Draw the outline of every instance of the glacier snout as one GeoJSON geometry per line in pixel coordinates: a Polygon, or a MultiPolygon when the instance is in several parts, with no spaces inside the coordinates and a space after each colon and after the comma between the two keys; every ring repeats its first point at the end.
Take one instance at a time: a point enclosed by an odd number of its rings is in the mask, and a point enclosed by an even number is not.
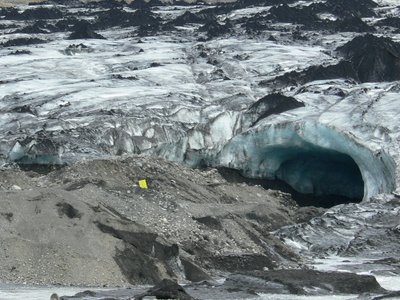
{"type": "Polygon", "coordinates": [[[246,177],[263,178],[270,180],[281,180],[290,185],[296,192],[329,198],[336,196],[354,201],[365,200],[377,194],[392,192],[395,187],[395,163],[384,151],[374,152],[359,142],[349,133],[338,131],[331,127],[316,122],[306,121],[293,122],[273,124],[263,124],[233,138],[221,151],[217,157],[217,164],[222,166],[240,170],[246,177]]]}

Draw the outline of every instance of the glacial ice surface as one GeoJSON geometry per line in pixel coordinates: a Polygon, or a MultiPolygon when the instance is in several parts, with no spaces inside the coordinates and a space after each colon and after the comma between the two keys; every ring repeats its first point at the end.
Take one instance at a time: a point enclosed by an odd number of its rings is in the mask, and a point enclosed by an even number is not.
{"type": "MultiPolygon", "coordinates": [[[[187,24],[140,38],[136,27],[106,29],[98,31],[106,40],[67,40],[68,32],[38,33],[33,37],[48,41],[40,44],[0,47],[2,77],[0,83],[0,162],[62,164],[93,157],[138,153],[151,154],[197,166],[223,166],[240,170],[245,176],[284,180],[301,193],[334,194],[365,199],[360,203],[335,206],[323,215],[308,222],[280,229],[274,234],[309,258],[329,256],[370,260],[398,258],[400,174],[400,110],[399,101],[400,85],[398,81],[361,83],[351,80],[336,78],[282,86],[263,84],[290,72],[300,72],[312,66],[332,66],[342,60],[334,50],[354,38],[355,32],[298,32],[300,39],[294,37],[296,25],[279,23],[264,27],[263,32],[249,35],[242,24],[234,24],[236,32],[211,39],[196,35],[199,24],[187,24]],[[303,104],[291,109],[269,114],[254,124],[254,115],[249,114],[250,107],[260,99],[273,93],[279,93],[303,104]]],[[[25,26],[24,22],[0,19],[0,43],[32,36],[14,31],[25,26]]],[[[260,8],[256,6],[223,13],[217,17],[221,22],[229,18],[234,22],[268,12],[271,7],[260,8]]],[[[198,7],[172,7],[157,8],[156,15],[166,22],[188,10],[199,11],[198,7]]],[[[376,0],[382,6],[375,9],[382,17],[398,14],[397,0],[376,0]]],[[[384,277],[399,271],[393,267],[385,265],[383,270],[374,270],[373,275],[384,277]]],[[[376,33],[388,35],[395,41],[400,41],[400,34],[386,30],[376,33]]],[[[85,14],[85,9],[71,9],[75,15],[85,14]]],[[[336,20],[338,16],[326,13],[322,18],[336,20]]],[[[374,25],[374,18],[363,18],[368,25],[374,25]]],[[[294,6],[309,5],[312,1],[301,1],[294,6]]],[[[337,270],[342,266],[335,265],[332,269],[337,270]]],[[[372,269],[365,265],[363,271],[372,269]]]]}
{"type": "MultiPolygon", "coordinates": [[[[35,37],[47,40],[44,44],[0,48],[2,75],[0,90],[0,160],[4,162],[61,164],[92,157],[137,153],[152,154],[198,166],[207,165],[226,166],[240,170],[248,176],[284,180],[299,192],[321,194],[335,194],[367,199],[374,195],[393,192],[399,185],[399,117],[398,94],[400,90],[398,82],[359,83],[342,79],[321,80],[285,87],[262,85],[278,76],[319,65],[326,66],[337,64],[340,58],[334,50],[352,39],[355,33],[325,34],[316,41],[310,33],[307,40],[295,40],[281,28],[288,25],[277,23],[258,35],[247,35],[240,31],[210,39],[202,39],[195,35],[199,25],[188,24],[138,38],[136,27],[106,29],[98,31],[106,40],[97,39],[69,41],[67,32],[37,33],[35,37]],[[279,93],[286,97],[291,97],[300,104],[289,110],[268,114],[254,125],[255,116],[250,114],[252,104],[271,93],[279,93]],[[30,50],[24,54],[11,55],[15,50],[30,50]]],[[[217,17],[221,21],[228,18],[236,22],[268,11],[271,7],[251,7],[223,13],[217,17]]],[[[189,10],[198,13],[199,7],[173,7],[155,9],[160,20],[167,22],[189,10]]],[[[0,42],[30,36],[7,28],[11,21],[0,20],[5,26],[1,31],[0,42]]],[[[375,8],[383,15],[388,14],[394,9],[392,1],[381,1],[382,7],[375,8]]],[[[74,13],[84,13],[84,9],[73,8],[74,13]]],[[[13,21],[16,26],[23,27],[23,22],[13,21]]],[[[399,37],[392,33],[395,42],[399,37]]]]}

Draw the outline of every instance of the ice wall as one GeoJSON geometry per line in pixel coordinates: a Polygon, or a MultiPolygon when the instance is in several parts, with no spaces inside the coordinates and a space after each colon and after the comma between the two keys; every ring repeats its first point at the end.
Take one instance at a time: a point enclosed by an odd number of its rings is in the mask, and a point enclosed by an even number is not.
{"type": "Polygon", "coordinates": [[[321,194],[330,192],[351,197],[356,196],[360,193],[358,189],[356,176],[357,170],[350,164],[351,158],[357,164],[364,183],[363,199],[367,199],[374,195],[393,191],[395,187],[395,162],[384,151],[373,152],[349,133],[338,131],[331,127],[321,124],[316,121],[298,121],[274,124],[264,124],[234,137],[219,153],[216,158],[215,164],[241,170],[245,176],[258,178],[281,179],[287,182],[300,192],[321,194]],[[321,161],[317,166],[311,165],[317,160],[321,161]],[[317,172],[313,175],[309,172],[313,169],[317,172]],[[329,162],[329,158],[333,158],[333,162],[329,162]]]}

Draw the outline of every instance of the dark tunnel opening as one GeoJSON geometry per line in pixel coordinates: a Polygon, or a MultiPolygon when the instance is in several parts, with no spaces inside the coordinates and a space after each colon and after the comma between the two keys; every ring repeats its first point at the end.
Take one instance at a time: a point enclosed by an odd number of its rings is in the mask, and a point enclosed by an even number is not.
{"type": "Polygon", "coordinates": [[[274,147],[269,149],[265,155],[268,157],[268,162],[273,163],[279,162],[279,167],[274,173],[274,178],[252,179],[243,177],[239,171],[227,168],[219,168],[220,173],[226,180],[237,182],[245,182],[249,184],[256,184],[268,189],[279,190],[286,193],[290,193],[299,206],[311,206],[328,208],[340,204],[361,202],[364,195],[364,182],[358,166],[352,158],[346,154],[312,145],[304,148],[295,146],[287,147],[274,147]]]}

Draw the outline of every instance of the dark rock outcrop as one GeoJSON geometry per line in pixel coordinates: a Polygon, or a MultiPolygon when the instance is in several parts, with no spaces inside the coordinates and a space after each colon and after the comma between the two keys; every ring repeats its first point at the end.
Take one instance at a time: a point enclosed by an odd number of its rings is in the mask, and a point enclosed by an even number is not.
{"type": "Polygon", "coordinates": [[[270,24],[266,23],[255,18],[246,18],[241,25],[245,29],[248,34],[256,33],[257,34],[262,31],[266,30],[269,28],[270,24]]]}
{"type": "Polygon", "coordinates": [[[339,78],[350,79],[361,82],[371,82],[394,81],[400,79],[400,44],[395,42],[388,38],[373,36],[375,35],[367,34],[356,38],[335,50],[346,59],[334,65],[322,66],[312,66],[303,71],[293,71],[277,77],[272,80],[260,82],[260,85],[282,86],[299,85],[316,80],[323,80],[339,78]]]}
{"type": "Polygon", "coordinates": [[[289,97],[279,94],[270,94],[260,99],[256,102],[251,105],[246,113],[252,116],[252,119],[254,119],[253,125],[259,121],[273,114],[277,114],[293,109],[300,107],[304,107],[304,104],[298,101],[294,97],[289,97]]]}
{"type": "Polygon", "coordinates": [[[69,40],[80,39],[105,39],[103,36],[95,32],[94,31],[90,23],[86,21],[79,21],[73,26],[72,31],[72,32],[68,38],[69,40]]]}
{"type": "MultiPolygon", "coordinates": [[[[322,4],[318,4],[297,8],[299,7],[292,7],[285,4],[272,7],[267,17],[266,18],[273,21],[278,22],[297,24],[302,24],[306,30],[326,30],[334,32],[371,32],[375,31],[375,28],[366,24],[360,17],[365,16],[360,13],[350,13],[339,4],[336,6],[329,2],[322,4]],[[338,19],[334,21],[322,19],[317,15],[321,13],[329,13],[335,15],[339,15],[338,19]],[[336,9],[340,11],[340,13],[336,13],[336,9]]],[[[260,20],[260,16],[256,19],[260,20]]],[[[345,6],[347,9],[347,4],[345,6]]]]}
{"type": "Polygon", "coordinates": [[[72,7],[81,7],[84,3],[79,0],[47,0],[40,2],[33,2],[29,3],[30,6],[39,5],[62,5],[72,7]]]}
{"type": "Polygon", "coordinates": [[[158,284],[153,287],[143,294],[139,295],[134,298],[136,300],[141,300],[146,297],[151,296],[156,297],[156,299],[168,299],[191,300],[195,299],[189,295],[182,286],[171,280],[165,279],[158,284]]]}
{"type": "Polygon", "coordinates": [[[17,39],[12,39],[7,41],[2,44],[0,45],[4,47],[22,46],[29,45],[46,43],[46,41],[38,38],[15,38],[17,39]]]}
{"type": "Polygon", "coordinates": [[[148,1],[144,0],[134,0],[136,1],[131,1],[127,6],[134,9],[142,9],[149,8],[155,6],[163,6],[164,4],[162,1],[158,0],[152,0],[148,1]]]}
{"type": "Polygon", "coordinates": [[[336,79],[338,78],[358,80],[358,76],[354,69],[352,63],[344,60],[335,65],[321,66],[312,66],[303,71],[294,71],[286,73],[283,75],[279,76],[272,80],[260,82],[260,85],[267,85],[273,87],[278,87],[296,85],[301,85],[311,81],[320,80],[336,79]]]}
{"type": "Polygon", "coordinates": [[[209,39],[210,38],[216,37],[229,33],[232,29],[232,24],[228,21],[224,24],[220,24],[218,21],[214,20],[206,23],[206,24],[199,28],[199,31],[203,32],[207,32],[206,33],[209,39]]]}
{"type": "Polygon", "coordinates": [[[292,7],[286,4],[281,5],[272,7],[269,11],[268,18],[274,21],[279,22],[288,23],[301,24],[308,25],[315,24],[321,21],[315,14],[313,11],[307,8],[302,8],[292,7]]]}
{"type": "Polygon", "coordinates": [[[133,9],[147,9],[151,7],[149,2],[145,1],[146,0],[134,0],[136,1],[131,1],[127,6],[133,9]]]}
{"type": "Polygon", "coordinates": [[[352,273],[332,272],[323,272],[312,270],[301,269],[297,270],[252,271],[241,274],[230,275],[224,284],[225,288],[232,288],[248,290],[250,289],[254,292],[263,293],[282,293],[304,295],[309,294],[320,294],[320,295],[332,293],[354,294],[367,293],[379,293],[385,291],[376,280],[374,276],[368,275],[360,275],[352,273]]]}
{"type": "Polygon", "coordinates": [[[362,82],[370,82],[393,81],[400,79],[400,44],[395,42],[389,38],[379,37],[369,34],[363,36],[359,36],[342,46],[336,49],[341,54],[350,62],[357,75],[357,78],[362,82]]]}
{"type": "Polygon", "coordinates": [[[53,8],[39,7],[38,8],[32,9],[28,9],[22,12],[20,12],[16,9],[15,8],[11,8],[3,9],[0,14],[3,15],[5,19],[10,20],[34,20],[55,19],[59,19],[63,17],[62,13],[59,9],[52,7],[53,8]]]}
{"type": "Polygon", "coordinates": [[[210,262],[213,267],[217,269],[232,273],[258,270],[262,270],[265,268],[269,269],[273,269],[277,267],[277,266],[271,258],[261,254],[258,255],[254,254],[243,254],[239,255],[223,255],[216,257],[209,257],[205,258],[210,262]]]}
{"type": "Polygon", "coordinates": [[[32,54],[32,52],[28,50],[18,50],[14,51],[8,54],[11,55],[27,55],[32,54]]]}
{"type": "MultiPolygon", "coordinates": [[[[257,6],[269,6],[283,4],[289,4],[294,2],[296,0],[239,0],[235,2],[229,5],[229,6],[230,6],[235,9],[239,9],[248,7],[257,6]]],[[[224,5],[227,6],[228,6],[228,5],[224,5]]]]}
{"type": "Polygon", "coordinates": [[[398,17],[389,17],[384,19],[383,19],[376,22],[375,25],[380,26],[388,26],[393,27],[397,29],[400,29],[400,18],[398,17]]]}
{"type": "Polygon", "coordinates": [[[316,3],[310,5],[310,9],[316,13],[329,13],[334,15],[340,18],[355,17],[372,17],[376,15],[373,9],[378,6],[377,3],[371,0],[327,0],[329,1],[316,3]]]}
{"type": "Polygon", "coordinates": [[[170,22],[171,25],[178,26],[182,26],[186,24],[191,23],[203,24],[208,21],[214,20],[216,18],[211,14],[198,12],[200,13],[195,13],[188,11],[186,11],[186,12],[179,16],[177,18],[170,22]]]}
{"type": "MultiPolygon", "coordinates": [[[[111,227],[111,223],[106,224],[98,223],[99,229],[105,233],[109,233],[116,238],[122,240],[125,244],[125,250],[116,250],[115,260],[128,280],[132,283],[155,283],[162,280],[162,274],[171,278],[175,278],[180,275],[175,272],[179,270],[178,261],[180,258],[179,249],[176,244],[170,244],[154,233],[148,232],[139,226],[131,224],[115,223],[111,227]]],[[[191,277],[195,277],[199,280],[204,280],[209,279],[209,276],[197,266],[186,259],[190,266],[191,277]]],[[[181,270],[185,278],[184,270],[181,270]]]]}
{"type": "Polygon", "coordinates": [[[74,44],[70,45],[63,50],[61,52],[66,55],[74,55],[80,53],[89,53],[94,51],[92,48],[85,45],[81,43],[82,44],[74,44]]]}
{"type": "Polygon", "coordinates": [[[148,9],[138,9],[133,13],[127,12],[121,9],[114,8],[107,11],[99,13],[97,19],[95,23],[96,28],[103,29],[116,26],[125,27],[145,25],[152,25],[157,24],[161,21],[148,9]]]}
{"type": "Polygon", "coordinates": [[[356,16],[349,16],[351,17],[347,17],[331,22],[327,22],[326,25],[327,29],[332,31],[335,32],[361,32],[359,33],[368,32],[372,32],[376,31],[375,28],[365,23],[360,17],[356,16]]]}
{"type": "Polygon", "coordinates": [[[35,24],[29,25],[21,29],[14,31],[17,33],[35,34],[39,34],[55,32],[58,31],[57,27],[53,25],[46,23],[47,22],[43,20],[39,20],[34,23],[35,24]]]}
{"type": "Polygon", "coordinates": [[[169,24],[153,23],[155,24],[144,24],[139,26],[136,31],[136,35],[140,37],[151,36],[164,31],[165,30],[172,30],[172,26],[169,24]]]}
{"type": "Polygon", "coordinates": [[[102,1],[97,1],[89,3],[89,7],[90,5],[97,8],[103,8],[110,9],[117,8],[121,8],[126,4],[125,1],[111,0],[100,0],[102,1]]]}
{"type": "Polygon", "coordinates": [[[73,26],[80,22],[76,18],[72,17],[67,17],[69,18],[65,18],[56,22],[54,26],[59,31],[65,32],[66,31],[70,31],[73,26]]]}

